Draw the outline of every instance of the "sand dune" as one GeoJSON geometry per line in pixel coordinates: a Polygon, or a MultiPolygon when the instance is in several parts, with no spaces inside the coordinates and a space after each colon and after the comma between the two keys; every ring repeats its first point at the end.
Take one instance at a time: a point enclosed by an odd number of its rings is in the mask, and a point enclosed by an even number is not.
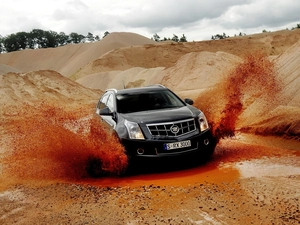
{"type": "Polygon", "coordinates": [[[22,72],[17,69],[7,65],[1,64],[0,65],[0,75],[5,74],[11,72],[15,72],[17,73],[22,72]]]}
{"type": "Polygon", "coordinates": [[[161,83],[155,81],[157,77],[161,77],[161,74],[164,67],[148,68],[134,67],[123,71],[121,70],[97,73],[85,76],[75,81],[82,85],[90,88],[95,89],[105,90],[111,88],[122,89],[124,88],[146,86],[150,84],[157,83],[161,83]]]}
{"type": "Polygon", "coordinates": [[[98,98],[97,92],[88,89],[79,85],[75,82],[69,79],[64,77],[60,74],[54,71],[47,70],[36,71],[30,72],[23,74],[14,73],[10,73],[0,76],[0,104],[9,106],[13,105],[17,105],[24,102],[32,103],[36,102],[40,102],[46,100],[55,100],[63,104],[66,102],[77,101],[83,99],[87,100],[88,99],[95,100],[95,96],[98,98]]]}
{"type": "Polygon", "coordinates": [[[155,43],[155,42],[147,38],[137,34],[123,32],[119,33],[115,32],[110,34],[99,42],[79,44],[70,44],[65,46],[54,48],[31,50],[26,50],[4,54],[0,54],[0,64],[16,68],[22,72],[27,72],[39,70],[54,70],[67,77],[70,76],[90,62],[96,59],[106,53],[116,48],[138,45],[151,44],[155,43]]]}
{"type": "Polygon", "coordinates": [[[256,104],[251,110],[251,106],[247,109],[250,113],[244,116],[244,120],[247,120],[253,110],[263,112],[260,117],[252,120],[253,121],[243,125],[250,127],[250,130],[260,133],[268,133],[273,134],[294,136],[299,137],[300,133],[300,50],[300,40],[275,59],[275,64],[278,70],[276,74],[281,86],[279,92],[266,100],[269,102],[262,102],[262,104],[256,104]]]}
{"type": "Polygon", "coordinates": [[[98,72],[105,72],[119,70],[126,70],[133,67],[151,68],[162,67],[168,68],[174,66],[180,58],[186,54],[194,52],[224,52],[241,57],[255,51],[260,51],[269,56],[275,56],[280,54],[297,42],[300,38],[300,30],[298,29],[291,31],[287,31],[269,32],[247,36],[239,37],[233,37],[228,39],[215,41],[207,41],[182,43],[164,42],[154,45],[135,46],[131,47],[117,48],[112,51],[105,54],[93,61],[76,73],[76,75],[72,78],[77,79],[90,74],[94,74],[98,72]]]}
{"type": "Polygon", "coordinates": [[[281,55],[277,58],[276,63],[278,66],[278,70],[279,78],[282,80],[283,84],[283,89],[281,93],[281,94],[284,98],[284,102],[281,103],[281,104],[300,107],[300,49],[300,41],[299,41],[287,50],[281,55]]]}
{"type": "Polygon", "coordinates": [[[87,75],[75,81],[89,88],[104,90],[110,88],[114,88],[121,89],[125,87],[147,86],[153,84],[161,84],[175,91],[182,96],[196,97],[199,95],[199,91],[204,90],[211,87],[222,80],[226,75],[237,63],[241,61],[241,58],[224,52],[211,53],[213,52],[194,52],[183,55],[173,66],[167,67],[155,67],[151,68],[135,67],[123,70],[115,70],[87,75]]]}

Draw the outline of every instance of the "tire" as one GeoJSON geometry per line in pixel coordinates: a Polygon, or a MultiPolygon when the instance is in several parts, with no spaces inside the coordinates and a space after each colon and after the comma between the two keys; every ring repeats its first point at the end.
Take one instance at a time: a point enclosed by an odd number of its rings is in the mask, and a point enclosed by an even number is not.
{"type": "Polygon", "coordinates": [[[102,168],[102,163],[101,159],[92,157],[91,156],[88,160],[87,164],[86,169],[87,174],[91,177],[94,178],[100,177],[104,175],[104,172],[102,168]]]}

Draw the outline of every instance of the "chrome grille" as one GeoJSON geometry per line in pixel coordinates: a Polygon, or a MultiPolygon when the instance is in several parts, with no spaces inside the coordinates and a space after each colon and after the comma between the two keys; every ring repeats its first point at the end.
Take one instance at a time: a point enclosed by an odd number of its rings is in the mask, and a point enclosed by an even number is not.
{"type": "Polygon", "coordinates": [[[183,120],[174,122],[162,123],[152,124],[148,124],[147,126],[152,136],[165,136],[174,137],[183,135],[187,134],[196,130],[195,120],[193,119],[189,119],[187,120],[183,120]]]}

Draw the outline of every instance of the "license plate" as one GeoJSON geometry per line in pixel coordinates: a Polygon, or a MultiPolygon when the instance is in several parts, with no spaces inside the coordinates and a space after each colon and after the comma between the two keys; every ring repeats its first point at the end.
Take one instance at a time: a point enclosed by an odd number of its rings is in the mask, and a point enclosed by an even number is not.
{"type": "Polygon", "coordinates": [[[183,148],[189,147],[191,146],[191,142],[190,140],[186,140],[186,141],[177,142],[169,143],[164,144],[164,150],[169,150],[183,148]]]}

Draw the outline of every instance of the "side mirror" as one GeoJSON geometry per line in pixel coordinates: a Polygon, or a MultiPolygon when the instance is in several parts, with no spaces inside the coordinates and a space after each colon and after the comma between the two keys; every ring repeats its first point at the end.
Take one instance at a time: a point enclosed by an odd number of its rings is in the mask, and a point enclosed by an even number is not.
{"type": "Polygon", "coordinates": [[[99,111],[99,115],[108,116],[112,116],[113,114],[108,107],[106,107],[104,108],[99,111]]]}
{"type": "Polygon", "coordinates": [[[184,102],[190,105],[193,105],[194,103],[192,99],[186,98],[185,97],[184,102]]]}

